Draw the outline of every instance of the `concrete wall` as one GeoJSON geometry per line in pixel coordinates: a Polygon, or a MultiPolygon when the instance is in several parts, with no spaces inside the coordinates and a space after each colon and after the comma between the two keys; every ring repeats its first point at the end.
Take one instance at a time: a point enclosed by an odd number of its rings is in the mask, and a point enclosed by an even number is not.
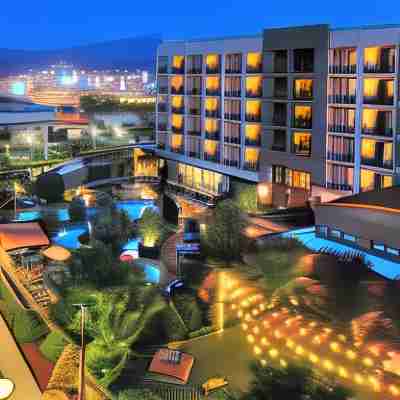
{"type": "Polygon", "coordinates": [[[334,204],[323,204],[315,207],[315,221],[317,225],[326,225],[331,228],[338,229],[342,231],[356,236],[362,239],[359,244],[369,248],[370,241],[373,240],[377,242],[386,244],[388,246],[400,249],[400,237],[399,233],[400,221],[400,213],[396,213],[369,208],[359,208],[342,206],[338,206],[334,204]]]}

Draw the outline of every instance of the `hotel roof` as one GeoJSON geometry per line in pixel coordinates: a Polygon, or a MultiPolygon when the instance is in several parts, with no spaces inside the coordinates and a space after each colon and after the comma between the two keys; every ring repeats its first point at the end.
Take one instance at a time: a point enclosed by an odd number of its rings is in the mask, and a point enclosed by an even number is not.
{"type": "Polygon", "coordinates": [[[0,246],[6,251],[22,248],[48,246],[50,243],[48,238],[43,231],[38,223],[12,223],[8,224],[0,224],[0,246]]]}

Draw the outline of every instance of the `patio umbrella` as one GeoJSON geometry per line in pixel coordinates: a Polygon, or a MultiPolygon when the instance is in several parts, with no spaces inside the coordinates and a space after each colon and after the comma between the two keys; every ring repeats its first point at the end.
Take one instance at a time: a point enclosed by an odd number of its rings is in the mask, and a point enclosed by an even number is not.
{"type": "Polygon", "coordinates": [[[121,253],[120,257],[120,261],[125,262],[131,262],[138,258],[138,252],[133,250],[128,250],[121,253]]]}
{"type": "Polygon", "coordinates": [[[48,248],[42,252],[42,254],[51,260],[56,261],[64,261],[68,260],[71,256],[71,253],[66,249],[60,246],[55,246],[55,245],[48,248]]]}

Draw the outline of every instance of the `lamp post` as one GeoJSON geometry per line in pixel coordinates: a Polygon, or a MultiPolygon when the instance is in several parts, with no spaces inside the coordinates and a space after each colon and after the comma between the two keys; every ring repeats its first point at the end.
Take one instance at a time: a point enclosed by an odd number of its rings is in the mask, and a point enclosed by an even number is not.
{"type": "Polygon", "coordinates": [[[0,400],[5,400],[10,398],[13,393],[15,389],[15,385],[10,379],[6,378],[2,378],[1,380],[0,378],[0,400]]]}

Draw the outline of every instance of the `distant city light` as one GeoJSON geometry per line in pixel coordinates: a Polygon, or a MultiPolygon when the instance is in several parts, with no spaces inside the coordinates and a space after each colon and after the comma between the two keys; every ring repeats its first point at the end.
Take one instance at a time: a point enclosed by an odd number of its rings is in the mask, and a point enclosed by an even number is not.
{"type": "Polygon", "coordinates": [[[10,90],[11,94],[19,96],[24,96],[26,92],[26,86],[25,82],[21,81],[16,81],[11,84],[11,88],[10,90]]]}

